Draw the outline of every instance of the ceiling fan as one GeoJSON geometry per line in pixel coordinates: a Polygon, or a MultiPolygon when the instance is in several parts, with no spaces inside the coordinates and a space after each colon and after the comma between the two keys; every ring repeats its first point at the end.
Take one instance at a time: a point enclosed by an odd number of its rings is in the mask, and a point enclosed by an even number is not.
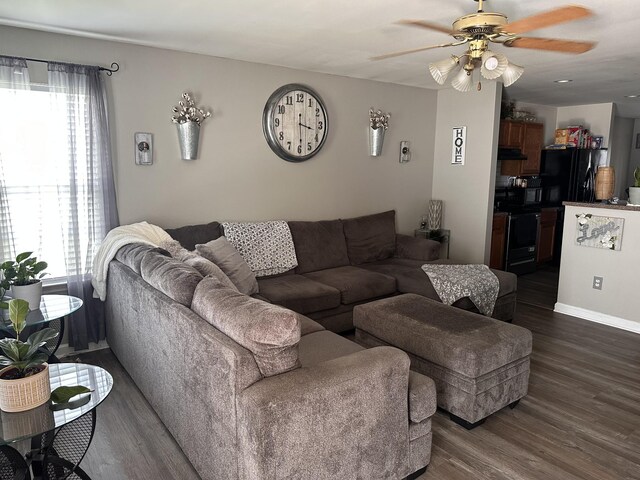
{"type": "MultiPolygon", "coordinates": [[[[573,54],[579,54],[591,50],[597,44],[593,42],[529,37],[520,37],[521,33],[572,21],[592,16],[592,11],[582,6],[572,5],[565,6],[509,23],[506,15],[500,13],[484,12],[483,7],[483,0],[476,0],[479,5],[476,13],[463,16],[455,20],[451,28],[420,20],[400,20],[399,24],[434,30],[451,35],[455,40],[454,42],[418,48],[376,56],[371,60],[380,60],[437,48],[468,44],[467,51],[460,56],[453,55],[449,58],[429,64],[429,70],[435,81],[443,85],[449,75],[457,66],[461,65],[460,72],[452,79],[452,86],[458,91],[470,91],[474,83],[472,73],[479,66],[482,77],[492,80],[502,77],[505,86],[510,86],[522,75],[524,68],[509,62],[505,55],[489,50],[489,43],[501,44],[507,47],[513,47],[552,51],[573,54]]],[[[481,88],[480,81],[477,89],[481,88]]]]}

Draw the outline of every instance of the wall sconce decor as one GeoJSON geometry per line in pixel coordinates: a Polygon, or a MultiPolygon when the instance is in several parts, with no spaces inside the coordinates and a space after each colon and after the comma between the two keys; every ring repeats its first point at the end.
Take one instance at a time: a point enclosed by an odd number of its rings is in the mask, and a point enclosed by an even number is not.
{"type": "Polygon", "coordinates": [[[382,112],[381,110],[375,111],[374,112],[373,107],[369,110],[369,145],[370,149],[369,156],[379,156],[381,155],[384,139],[385,132],[388,127],[388,122],[391,114],[382,112]]]}
{"type": "Polygon", "coordinates": [[[179,140],[182,158],[185,160],[193,160],[197,159],[200,127],[203,121],[212,115],[210,111],[206,111],[196,106],[189,93],[183,93],[178,105],[173,107],[172,111],[174,114],[171,118],[172,122],[177,124],[179,140]]]}

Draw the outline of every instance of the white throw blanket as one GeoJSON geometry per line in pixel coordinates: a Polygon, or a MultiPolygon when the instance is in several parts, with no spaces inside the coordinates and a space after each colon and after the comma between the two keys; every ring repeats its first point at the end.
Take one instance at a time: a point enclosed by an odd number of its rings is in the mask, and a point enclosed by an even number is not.
{"type": "Polygon", "coordinates": [[[172,237],[159,227],[145,222],[135,223],[135,224],[120,226],[113,229],[108,233],[99,248],[93,260],[93,268],[92,285],[94,289],[94,297],[99,298],[103,301],[106,299],[106,283],[109,263],[113,259],[120,248],[131,243],[141,243],[156,246],[163,242],[172,240],[172,237]]]}
{"type": "Polygon", "coordinates": [[[424,264],[422,268],[428,276],[436,292],[444,304],[451,305],[460,298],[468,297],[482,314],[488,316],[492,315],[499,292],[499,281],[486,265],[424,264]]]}
{"type": "Polygon", "coordinates": [[[288,224],[284,221],[269,221],[265,222],[228,222],[222,223],[225,236],[241,255],[257,277],[282,273],[296,267],[298,264],[292,237],[288,224]]]}

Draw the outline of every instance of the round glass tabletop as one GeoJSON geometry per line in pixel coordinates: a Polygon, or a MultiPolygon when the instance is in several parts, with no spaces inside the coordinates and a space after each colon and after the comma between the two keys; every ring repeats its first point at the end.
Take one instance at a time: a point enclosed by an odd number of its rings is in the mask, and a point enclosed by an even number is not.
{"type": "MultiPolygon", "coordinates": [[[[82,300],[76,297],[65,295],[42,295],[42,297],[39,309],[30,311],[26,319],[27,326],[37,325],[49,322],[67,316],[81,308],[83,304],[82,300]]],[[[0,309],[0,327],[6,327],[10,325],[8,310],[0,309]]]]}
{"type": "Polygon", "coordinates": [[[100,367],[92,365],[77,363],[61,363],[57,364],[49,364],[49,374],[52,391],[61,386],[69,386],[82,385],[92,389],[91,393],[80,395],[72,398],[70,404],[83,404],[75,408],[69,408],[53,411],[50,402],[25,412],[11,413],[0,411],[0,445],[4,445],[36,436],[69,423],[87,413],[98,406],[109,394],[113,385],[113,378],[107,371],[100,367]],[[86,396],[90,396],[87,402],[86,396]]]}

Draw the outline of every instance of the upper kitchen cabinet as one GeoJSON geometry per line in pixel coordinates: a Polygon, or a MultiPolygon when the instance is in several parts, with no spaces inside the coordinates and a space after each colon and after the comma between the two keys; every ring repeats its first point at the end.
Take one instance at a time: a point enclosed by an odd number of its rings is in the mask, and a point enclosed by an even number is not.
{"type": "Polygon", "coordinates": [[[543,147],[543,124],[526,122],[519,122],[508,120],[501,120],[499,136],[499,146],[510,147],[517,147],[527,156],[527,160],[501,160],[501,174],[510,176],[537,175],[540,171],[541,152],[543,147]]]}

